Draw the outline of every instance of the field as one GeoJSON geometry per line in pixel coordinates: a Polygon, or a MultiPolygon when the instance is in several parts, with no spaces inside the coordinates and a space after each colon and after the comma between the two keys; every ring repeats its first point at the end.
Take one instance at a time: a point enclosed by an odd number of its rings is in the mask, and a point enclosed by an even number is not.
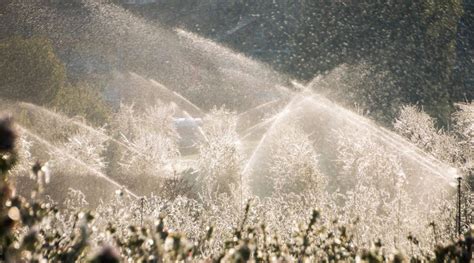
{"type": "Polygon", "coordinates": [[[425,0],[409,4],[398,3],[354,5],[351,1],[336,1],[332,4],[282,0],[254,2],[230,0],[227,4],[210,1],[206,7],[192,1],[106,1],[84,0],[51,1],[7,1],[0,4],[0,87],[0,262],[441,262],[470,262],[473,253],[474,109],[471,97],[468,58],[462,49],[468,44],[463,37],[470,8],[456,1],[443,4],[425,0]],[[173,25],[168,10],[193,13],[173,25]],[[211,15],[198,17],[205,8],[211,15]]]}

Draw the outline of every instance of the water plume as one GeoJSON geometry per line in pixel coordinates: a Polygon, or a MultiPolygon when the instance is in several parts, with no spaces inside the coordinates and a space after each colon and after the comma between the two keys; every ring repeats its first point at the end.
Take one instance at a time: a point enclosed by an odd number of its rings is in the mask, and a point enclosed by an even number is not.
{"type": "Polygon", "coordinates": [[[269,136],[281,121],[285,120],[284,119],[290,112],[292,105],[302,98],[298,97],[300,96],[296,96],[296,97],[292,99],[282,111],[276,115],[274,119],[271,122],[271,124],[268,129],[260,140],[252,154],[246,163],[241,173],[247,176],[248,176],[248,173],[251,168],[254,164],[255,160],[258,156],[259,152],[264,145],[264,144],[268,142],[266,141],[269,136]]]}
{"type": "Polygon", "coordinates": [[[271,117],[264,120],[250,127],[243,132],[241,138],[243,140],[247,139],[251,136],[258,132],[260,130],[265,130],[262,132],[264,132],[268,129],[264,129],[267,125],[271,125],[276,118],[278,118],[280,113],[277,113],[271,117]]]}
{"type": "MultiPolygon", "coordinates": [[[[301,86],[302,92],[298,93],[286,107],[275,117],[256,125],[255,129],[266,124],[268,128],[254,149],[244,168],[245,174],[254,180],[254,191],[259,192],[258,185],[263,186],[268,169],[268,159],[271,153],[272,146],[278,138],[274,138],[270,135],[283,127],[285,123],[294,122],[300,123],[305,131],[314,141],[314,146],[321,155],[320,159],[321,168],[324,173],[331,176],[332,184],[336,183],[335,178],[339,177],[340,169],[338,165],[338,153],[334,144],[337,140],[336,133],[355,133],[366,134],[389,152],[401,157],[402,167],[409,180],[411,194],[422,195],[432,187],[441,189],[453,184],[458,175],[455,169],[424,152],[403,138],[375,124],[366,118],[344,108],[323,97],[308,90],[301,86]]],[[[354,141],[354,145],[358,142],[354,141]]]]}
{"type": "Polygon", "coordinates": [[[27,129],[19,125],[17,125],[20,131],[38,142],[51,149],[62,154],[67,158],[73,162],[86,170],[92,174],[101,178],[121,190],[122,189],[128,194],[133,197],[138,199],[138,195],[137,195],[105,174],[92,168],[88,165],[79,159],[73,156],[69,153],[62,150],[55,146],[51,143],[31,132],[27,129]]]}
{"type": "Polygon", "coordinates": [[[33,111],[41,112],[42,114],[63,123],[67,123],[94,134],[97,136],[105,137],[106,139],[111,141],[125,148],[130,151],[134,152],[136,154],[142,155],[144,154],[132,148],[126,144],[121,141],[114,138],[109,135],[90,126],[80,121],[77,121],[54,111],[49,110],[43,107],[39,106],[29,103],[23,102],[19,102],[18,104],[20,108],[25,108],[29,109],[33,111]]]}
{"type": "Polygon", "coordinates": [[[427,154],[417,147],[400,136],[390,131],[371,122],[367,119],[357,114],[329,101],[329,100],[319,95],[314,94],[307,100],[316,105],[324,105],[331,110],[343,115],[345,120],[356,126],[363,127],[369,131],[373,135],[395,150],[402,154],[414,159],[418,164],[444,179],[447,183],[451,184],[455,183],[456,179],[458,176],[456,169],[448,165],[428,154],[427,154]]]}
{"type": "MultiPolygon", "coordinates": [[[[133,72],[159,82],[160,89],[164,87],[181,95],[181,100],[186,100],[204,110],[210,110],[215,104],[218,108],[223,105],[232,110],[241,111],[269,101],[268,96],[280,96],[286,92],[282,87],[286,84],[285,77],[279,74],[266,65],[194,34],[180,29],[172,31],[156,23],[152,23],[133,14],[120,6],[89,1],[78,5],[77,10],[73,8],[60,8],[53,4],[40,4],[34,1],[23,1],[9,4],[9,12],[16,17],[16,29],[24,28],[30,34],[46,36],[51,39],[66,64],[68,71],[80,74],[97,71],[113,75],[112,72],[133,72]],[[77,40],[87,40],[79,46],[77,40]],[[71,51],[71,45],[78,47],[71,51]]],[[[195,108],[186,110],[193,115],[199,111],[195,108]]],[[[118,82],[112,81],[106,89],[111,87],[118,82]]]]}

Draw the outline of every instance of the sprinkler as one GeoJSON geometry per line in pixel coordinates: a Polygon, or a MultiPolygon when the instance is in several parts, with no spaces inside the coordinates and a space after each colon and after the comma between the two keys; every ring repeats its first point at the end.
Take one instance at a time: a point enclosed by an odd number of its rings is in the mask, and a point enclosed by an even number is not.
{"type": "Polygon", "coordinates": [[[462,178],[460,175],[457,179],[458,181],[458,194],[457,192],[458,198],[458,206],[456,222],[456,228],[458,235],[460,235],[462,234],[461,227],[461,196],[462,192],[461,188],[462,178]]]}

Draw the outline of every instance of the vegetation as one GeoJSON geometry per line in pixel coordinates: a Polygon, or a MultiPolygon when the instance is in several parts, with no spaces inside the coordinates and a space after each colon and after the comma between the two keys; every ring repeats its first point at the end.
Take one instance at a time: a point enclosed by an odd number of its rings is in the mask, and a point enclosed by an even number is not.
{"type": "Polygon", "coordinates": [[[474,183],[474,112],[468,78],[469,69],[460,58],[464,23],[470,11],[459,0],[376,3],[372,1],[213,1],[167,0],[141,7],[121,6],[121,0],[0,1],[0,105],[15,116],[0,118],[0,262],[82,261],[93,262],[317,262],[425,262],[472,262],[474,235],[473,191],[474,183]],[[266,66],[187,31],[165,28],[180,26],[217,40],[265,61],[291,76],[282,76],[266,66]],[[134,102],[124,91],[130,85],[129,92],[146,98],[134,102]],[[383,129],[363,116],[374,118],[393,130],[383,129]],[[289,81],[292,77],[309,82],[307,86],[289,81]],[[339,105],[358,110],[359,116],[339,105]],[[201,118],[192,118],[189,109],[201,118]]]}
{"type": "MultiPolygon", "coordinates": [[[[176,164],[175,131],[169,123],[170,106],[148,108],[143,115],[132,107],[122,106],[112,129],[123,146],[116,149],[119,166],[109,174],[122,171],[134,181],[147,180],[157,193],[137,198],[119,189],[113,197],[91,206],[91,196],[70,187],[62,199],[48,197],[58,185],[48,190],[48,181],[56,181],[57,172],[74,174],[77,188],[82,177],[108,169],[106,130],[72,130],[69,135],[64,121],[62,144],[58,137],[55,148],[42,153],[50,156],[48,163],[43,164],[31,162],[33,146],[39,147],[33,136],[23,131],[17,134],[11,120],[3,119],[0,131],[2,158],[2,205],[0,215],[2,224],[0,257],[4,260],[43,260],[117,262],[121,260],[162,262],[160,261],[203,261],[212,260],[228,262],[263,261],[267,262],[324,260],[331,261],[403,262],[411,260],[446,261],[469,261],[472,257],[473,235],[468,186],[463,191],[462,211],[463,237],[456,234],[454,200],[429,197],[423,207],[418,207],[408,190],[406,178],[401,176],[398,158],[366,135],[353,134],[354,138],[344,136],[337,140],[347,189],[342,185],[340,191],[328,192],[326,176],[320,172],[318,157],[308,136],[294,123],[290,123],[277,134],[272,135],[279,139],[272,149],[270,182],[275,191],[267,198],[249,195],[250,190],[243,187],[239,162],[239,147],[235,142],[235,116],[224,110],[214,110],[202,132],[213,139],[203,142],[200,155],[198,176],[190,176],[170,168],[176,164]],[[15,190],[11,180],[16,181],[29,173],[36,186],[31,193],[15,190]],[[73,156],[82,163],[74,161],[68,156],[73,156]],[[216,169],[223,169],[227,173],[219,173],[216,169]],[[24,198],[14,193],[22,193],[24,198]]],[[[414,142],[436,155],[438,147],[446,147],[441,154],[462,153],[451,149],[464,145],[462,137],[456,138],[456,144],[443,144],[444,136],[455,136],[433,129],[433,120],[415,107],[405,107],[394,126],[414,142]],[[429,137],[432,141],[419,141],[429,137]]],[[[472,105],[464,105],[464,110],[457,113],[459,132],[470,135],[471,129],[465,125],[471,117],[468,111],[472,105]]],[[[455,164],[464,170],[471,161],[455,164]]],[[[43,122],[48,121],[44,114],[35,116],[43,122]]],[[[105,188],[115,187],[105,184],[105,188]]]]}
{"type": "MultiPolygon", "coordinates": [[[[198,4],[193,1],[165,1],[142,7],[127,6],[132,10],[146,17],[174,26],[184,27],[222,42],[240,51],[267,62],[274,67],[299,79],[310,80],[316,75],[325,74],[344,64],[357,70],[362,60],[374,76],[385,75],[385,81],[378,83],[377,89],[358,87],[360,93],[369,93],[374,96],[348,97],[339,98],[342,103],[357,105],[365,110],[370,110],[370,116],[389,125],[385,117],[395,118],[394,110],[405,104],[421,104],[429,114],[439,119],[442,125],[446,125],[453,110],[453,103],[473,99],[472,82],[466,72],[472,72],[472,63],[464,60],[471,55],[465,51],[473,48],[469,40],[469,28],[473,26],[473,7],[468,1],[444,0],[408,2],[339,1],[301,1],[279,0],[274,1],[228,1],[224,4],[214,1],[198,4]],[[380,116],[373,108],[379,109],[385,116],[380,116]]],[[[328,87],[332,91],[341,87],[328,87]]]]}
{"type": "Polygon", "coordinates": [[[4,98],[32,102],[39,104],[46,104],[50,102],[64,85],[66,80],[66,74],[65,69],[61,62],[55,54],[51,42],[44,38],[36,37],[28,39],[16,37],[0,40],[0,56],[2,60],[0,64],[0,71],[2,74],[0,81],[0,95],[4,98]]]}
{"type": "MultiPolygon", "coordinates": [[[[144,19],[130,19],[130,14],[114,4],[122,1],[106,1],[101,4],[85,1],[39,2],[34,4],[16,3],[3,4],[3,21],[7,26],[0,36],[9,37],[13,35],[48,36],[68,70],[68,78],[81,80],[88,74],[108,75],[114,70],[137,72],[156,79],[164,78],[168,69],[163,66],[163,61],[174,61],[169,57],[155,51],[175,44],[172,36],[163,29],[164,25],[170,28],[182,27],[228,45],[240,51],[267,62],[273,67],[300,80],[311,80],[312,76],[329,74],[343,65],[356,72],[365,67],[370,85],[357,87],[357,96],[338,96],[339,102],[362,109],[375,119],[388,126],[402,105],[413,104],[421,106],[443,126],[447,125],[454,110],[454,103],[472,100],[470,73],[473,69],[469,59],[470,42],[466,33],[472,22],[472,6],[458,0],[379,3],[375,4],[371,1],[355,2],[294,1],[282,0],[265,2],[245,1],[211,1],[199,3],[192,1],[165,1],[143,6],[125,5],[132,12],[141,14],[144,19]],[[49,25],[40,28],[31,16],[49,25]]],[[[195,102],[204,102],[198,92],[189,90],[189,86],[196,90],[204,88],[194,82],[184,84],[166,80],[165,85],[170,86],[195,102]]],[[[342,87],[325,87],[324,91],[344,94],[349,91],[342,87]]],[[[187,72],[191,74],[206,75],[206,72],[187,72]]],[[[177,49],[175,55],[188,52],[177,49]]],[[[315,87],[319,92],[322,87],[315,87]]]]}
{"type": "Polygon", "coordinates": [[[66,68],[56,54],[51,41],[46,38],[40,37],[25,38],[19,37],[11,37],[0,41],[0,56],[2,59],[0,66],[0,71],[3,77],[0,80],[0,96],[4,99],[15,101],[31,102],[40,105],[46,105],[57,108],[70,116],[83,116],[96,125],[103,125],[107,120],[110,114],[108,108],[102,99],[102,96],[97,88],[92,87],[86,82],[81,82],[74,85],[68,82],[66,68]]]}
{"type": "MultiPolygon", "coordinates": [[[[167,218],[161,217],[154,223],[143,223],[142,216],[154,211],[148,210],[164,201],[157,198],[133,201],[120,194],[115,202],[99,208],[93,212],[79,212],[85,202],[83,194],[72,189],[68,198],[64,202],[66,209],[59,209],[56,204],[33,199],[29,201],[13,194],[14,189],[10,184],[7,171],[14,165],[15,153],[13,146],[14,137],[10,121],[3,119],[1,127],[2,137],[2,195],[0,240],[1,244],[0,256],[1,260],[12,261],[25,260],[30,261],[53,260],[67,261],[118,262],[122,260],[145,261],[154,262],[208,260],[231,262],[262,261],[266,262],[319,260],[330,261],[402,262],[410,260],[430,260],[441,262],[449,261],[468,262],[472,259],[472,250],[474,243],[474,230],[467,231],[465,236],[454,242],[444,245],[438,245],[430,255],[415,255],[410,259],[399,252],[387,252],[380,241],[374,242],[372,246],[365,248],[354,246],[353,225],[341,225],[336,221],[329,223],[323,221],[319,212],[313,211],[308,221],[303,220],[300,228],[292,233],[292,238],[286,243],[277,236],[268,231],[266,223],[256,224],[252,221],[251,208],[254,204],[251,200],[245,208],[242,215],[236,224],[228,230],[228,238],[221,249],[215,249],[220,240],[214,240],[214,227],[208,227],[206,231],[187,238],[180,234],[169,229],[166,224],[167,218]],[[126,216],[130,223],[124,224],[126,220],[119,220],[120,216],[126,216]]],[[[168,211],[171,221],[189,219],[193,212],[199,212],[193,216],[202,217],[205,213],[189,200],[178,198],[169,203],[168,211]]],[[[45,172],[39,163],[32,167],[32,173],[39,178],[45,172]]],[[[416,247],[420,245],[415,237],[409,236],[408,240],[416,247]]]]}
{"type": "Polygon", "coordinates": [[[70,84],[66,84],[58,91],[56,95],[49,104],[54,108],[58,109],[69,116],[82,116],[95,125],[100,126],[108,122],[112,110],[107,106],[98,90],[84,82],[74,85],[70,84]]]}
{"type": "MultiPolygon", "coordinates": [[[[102,2],[105,7],[91,10],[90,1],[43,2],[39,1],[33,6],[23,3],[6,3],[1,6],[3,14],[2,21],[6,26],[0,34],[3,38],[15,35],[28,36],[47,36],[58,51],[71,79],[79,79],[92,72],[105,75],[115,69],[136,72],[159,79],[166,71],[161,62],[167,56],[158,56],[154,50],[160,50],[163,38],[169,38],[162,25],[172,28],[182,27],[228,45],[240,51],[267,62],[273,67],[301,80],[309,80],[314,76],[320,74],[324,75],[344,64],[356,70],[362,65],[369,68],[371,77],[383,79],[374,81],[372,87],[358,87],[362,96],[339,98],[340,102],[369,111],[369,116],[388,125],[396,115],[396,110],[405,104],[416,104],[421,106],[442,125],[447,125],[454,110],[454,103],[472,100],[472,66],[469,59],[470,43],[466,34],[473,22],[473,7],[459,0],[445,1],[419,1],[415,3],[372,3],[372,1],[354,2],[295,1],[279,0],[267,2],[241,1],[211,1],[199,3],[192,1],[166,1],[144,6],[125,6],[133,12],[141,14],[144,19],[139,22],[112,13],[124,10],[110,4],[117,1],[102,2]],[[43,22],[48,23],[48,27],[39,27],[29,16],[35,16],[43,22]],[[151,29],[167,36],[157,38],[150,34],[151,29]],[[94,19],[95,12],[108,19],[94,19]],[[129,30],[127,34],[122,34],[120,30],[129,30]],[[49,24],[56,20],[61,21],[56,24],[49,24]],[[369,93],[374,96],[363,96],[369,93]]],[[[330,86],[329,92],[343,88],[330,86]]]]}

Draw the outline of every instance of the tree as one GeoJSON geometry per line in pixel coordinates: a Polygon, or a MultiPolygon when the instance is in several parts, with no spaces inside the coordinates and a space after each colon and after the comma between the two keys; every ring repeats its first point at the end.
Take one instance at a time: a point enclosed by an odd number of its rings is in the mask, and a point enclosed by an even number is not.
{"type": "Polygon", "coordinates": [[[326,179],[320,171],[319,166],[318,155],[309,136],[298,123],[289,123],[282,128],[275,136],[275,142],[272,146],[271,155],[269,180],[273,185],[272,194],[276,195],[280,194],[297,193],[314,193],[316,197],[322,198],[327,183],[326,179]]]}
{"type": "Polygon", "coordinates": [[[69,84],[58,90],[56,95],[50,104],[52,106],[58,109],[71,117],[76,116],[82,116],[96,125],[101,126],[109,120],[110,110],[101,97],[99,93],[93,88],[84,83],[79,83],[74,86],[69,84]]]}
{"type": "Polygon", "coordinates": [[[336,2],[310,1],[304,3],[298,34],[300,43],[295,53],[297,74],[306,78],[336,67],[342,63],[357,64],[362,60],[376,66],[376,70],[385,74],[392,80],[389,84],[398,88],[392,92],[387,92],[383,89],[372,91],[373,96],[358,98],[357,103],[362,105],[367,104],[375,108],[387,109],[387,119],[394,117],[392,111],[384,105],[384,101],[394,99],[407,103],[423,105],[426,111],[440,120],[440,124],[446,124],[453,109],[452,102],[456,99],[454,89],[453,71],[456,58],[456,42],[457,26],[463,12],[462,3],[458,0],[425,0],[423,1],[393,1],[389,3],[369,1],[340,1],[336,2]],[[378,98],[374,101],[371,97],[378,98]]]}
{"type": "Polygon", "coordinates": [[[0,80],[0,96],[8,99],[26,101],[41,104],[45,104],[51,101],[56,95],[58,91],[64,84],[66,77],[65,68],[55,54],[51,42],[45,38],[37,37],[29,38],[13,37],[0,41],[0,73],[2,77],[0,80]]]}
{"type": "Polygon", "coordinates": [[[237,119],[235,114],[222,108],[220,109],[214,108],[209,115],[205,118],[202,133],[204,140],[200,145],[198,162],[200,174],[198,179],[202,189],[202,193],[206,201],[216,198],[221,194],[231,194],[241,195],[234,197],[242,199],[244,186],[241,168],[242,166],[242,155],[236,130],[237,119]]]}

